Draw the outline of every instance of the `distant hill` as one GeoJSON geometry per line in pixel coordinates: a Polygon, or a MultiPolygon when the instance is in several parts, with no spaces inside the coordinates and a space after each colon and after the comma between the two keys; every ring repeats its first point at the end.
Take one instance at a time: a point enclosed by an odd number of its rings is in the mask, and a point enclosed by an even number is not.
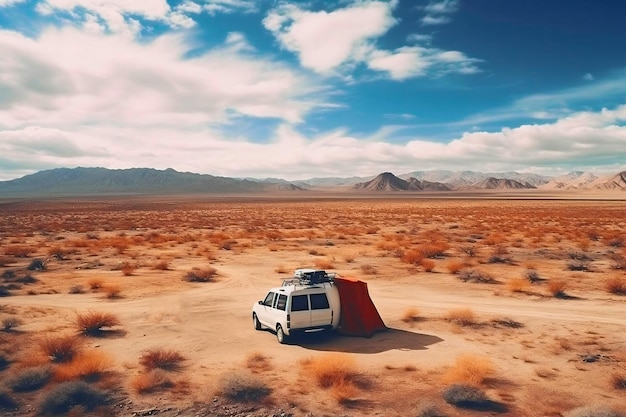
{"type": "Polygon", "coordinates": [[[415,171],[400,175],[399,177],[406,180],[412,177],[420,180],[424,180],[432,182],[443,183],[452,188],[464,188],[490,178],[504,178],[514,180],[523,184],[527,183],[536,187],[551,181],[551,177],[541,175],[532,173],[519,173],[514,171],[487,173],[466,170],[462,171],[438,170],[431,171],[415,171]]]}
{"type": "Polygon", "coordinates": [[[281,190],[302,190],[302,188],[289,183],[265,183],[184,172],[179,172],[173,169],[159,170],[148,168],[137,168],[114,170],[102,168],[86,168],[81,167],[72,169],[66,168],[61,168],[42,171],[13,180],[0,182],[0,196],[19,195],[70,195],[123,194],[159,194],[261,192],[281,190]]]}
{"type": "Polygon", "coordinates": [[[471,188],[479,189],[494,190],[526,189],[532,189],[537,188],[529,183],[522,183],[518,181],[506,178],[498,178],[490,177],[476,183],[471,186],[471,188]]]}
{"type": "Polygon", "coordinates": [[[426,181],[421,181],[415,178],[411,178],[407,181],[400,178],[389,172],[385,172],[380,174],[372,180],[365,182],[355,184],[353,188],[356,190],[369,191],[383,191],[387,192],[400,191],[450,191],[450,188],[443,184],[426,181]]]}
{"type": "Polygon", "coordinates": [[[601,177],[588,184],[586,188],[593,190],[601,190],[622,191],[626,191],[626,170],[619,173],[611,176],[605,177],[601,177]]]}
{"type": "Polygon", "coordinates": [[[575,171],[564,175],[555,177],[547,183],[540,186],[539,188],[547,190],[574,190],[585,189],[587,185],[599,178],[598,176],[592,173],[587,173],[579,171],[575,171]]]}

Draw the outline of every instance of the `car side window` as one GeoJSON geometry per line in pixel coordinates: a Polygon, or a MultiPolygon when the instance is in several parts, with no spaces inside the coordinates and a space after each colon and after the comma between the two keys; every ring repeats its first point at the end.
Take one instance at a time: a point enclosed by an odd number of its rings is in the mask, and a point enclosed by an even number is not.
{"type": "Polygon", "coordinates": [[[283,294],[280,294],[278,297],[276,308],[283,311],[286,310],[287,298],[287,296],[283,294]]]}
{"type": "Polygon", "coordinates": [[[271,307],[272,306],[275,295],[275,293],[273,292],[269,292],[265,298],[263,302],[263,305],[271,307]]]}
{"type": "Polygon", "coordinates": [[[293,312],[298,311],[306,311],[309,309],[308,296],[306,295],[297,295],[292,297],[291,311],[293,312]]]}
{"type": "Polygon", "coordinates": [[[311,301],[311,309],[314,310],[322,309],[326,309],[330,308],[329,303],[327,297],[325,293],[320,293],[322,294],[312,294],[310,295],[311,301]]]}

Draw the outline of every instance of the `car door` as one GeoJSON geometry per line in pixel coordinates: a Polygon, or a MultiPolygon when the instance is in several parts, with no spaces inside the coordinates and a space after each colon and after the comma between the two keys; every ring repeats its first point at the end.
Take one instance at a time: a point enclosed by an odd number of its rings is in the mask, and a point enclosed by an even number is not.
{"type": "Polygon", "coordinates": [[[332,323],[332,317],[333,313],[330,307],[329,301],[326,293],[315,293],[310,295],[311,327],[331,325],[332,323]]]}
{"type": "Polygon", "coordinates": [[[270,291],[266,296],[259,306],[257,310],[257,316],[259,320],[264,326],[272,328],[274,327],[273,316],[273,308],[274,302],[278,295],[274,292],[270,291]]]}

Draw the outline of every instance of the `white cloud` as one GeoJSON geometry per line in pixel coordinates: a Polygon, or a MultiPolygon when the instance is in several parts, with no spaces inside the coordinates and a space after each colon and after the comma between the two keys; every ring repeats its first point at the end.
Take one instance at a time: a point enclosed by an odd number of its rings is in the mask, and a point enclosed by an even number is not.
{"type": "MultiPolygon", "coordinates": [[[[429,70],[435,71],[436,75],[449,72],[472,73],[479,71],[475,65],[479,60],[472,59],[457,51],[443,51],[438,49],[418,46],[402,46],[393,50],[384,50],[376,47],[376,40],[387,33],[397,22],[392,14],[397,2],[363,1],[329,12],[324,10],[313,12],[302,9],[292,4],[283,6],[269,13],[263,21],[265,27],[273,33],[283,48],[296,53],[300,60],[301,65],[324,75],[337,75],[342,74],[349,79],[349,74],[357,65],[362,64],[374,71],[385,73],[392,79],[401,80],[413,77],[425,76],[429,70]]],[[[433,37],[429,35],[411,34],[407,40],[412,43],[419,42],[429,43],[433,37]]],[[[444,2],[448,6],[438,6],[443,10],[452,10],[452,2],[444,2]]]]}
{"type": "Polygon", "coordinates": [[[391,13],[394,6],[393,2],[381,2],[375,1],[358,3],[349,7],[328,12],[324,11],[312,12],[303,10],[293,5],[285,6],[271,12],[263,21],[265,27],[273,33],[284,48],[298,54],[302,65],[317,72],[327,74],[344,63],[350,60],[355,51],[369,41],[385,34],[396,22],[391,13]]]}
{"type": "Polygon", "coordinates": [[[202,6],[194,1],[186,0],[185,1],[177,6],[176,5],[176,10],[183,12],[197,14],[202,12],[202,6]]]}
{"type": "Polygon", "coordinates": [[[451,21],[449,15],[457,11],[459,7],[459,0],[441,0],[439,1],[431,1],[428,5],[424,6],[424,10],[428,13],[420,20],[423,25],[440,25],[445,24],[451,21]]]}
{"type": "Polygon", "coordinates": [[[0,7],[7,7],[15,5],[21,3],[25,2],[27,0],[0,0],[0,7]]]}
{"type": "Polygon", "coordinates": [[[254,0],[204,0],[203,10],[207,11],[209,14],[214,15],[220,13],[252,13],[256,11],[258,6],[254,0]]]}
{"type": "Polygon", "coordinates": [[[584,80],[587,81],[592,81],[594,80],[594,76],[590,73],[586,73],[583,77],[584,80]]]}

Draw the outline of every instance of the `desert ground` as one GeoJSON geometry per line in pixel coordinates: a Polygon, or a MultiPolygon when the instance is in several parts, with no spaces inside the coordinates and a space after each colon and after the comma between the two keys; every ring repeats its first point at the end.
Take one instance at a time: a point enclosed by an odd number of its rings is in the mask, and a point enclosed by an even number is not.
{"type": "Polygon", "coordinates": [[[626,208],[623,199],[472,196],[433,198],[412,196],[297,196],[132,197],[0,200],[0,414],[8,416],[50,414],[88,415],[237,416],[614,416],[626,411],[626,208]],[[270,330],[254,331],[251,319],[252,305],[299,268],[319,268],[367,282],[371,298],[389,329],[367,338],[315,334],[299,337],[282,346],[270,330]]]}

